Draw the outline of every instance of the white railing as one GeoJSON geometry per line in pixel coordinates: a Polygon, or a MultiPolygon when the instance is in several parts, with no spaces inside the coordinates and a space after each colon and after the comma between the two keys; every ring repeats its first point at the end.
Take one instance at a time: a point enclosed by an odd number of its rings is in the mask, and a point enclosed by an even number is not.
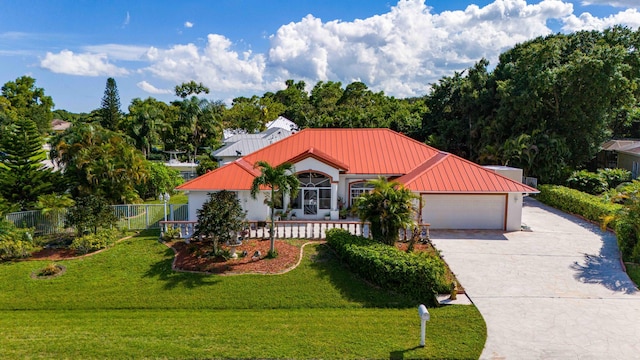
{"type": "MultiPolygon", "coordinates": [[[[371,236],[368,223],[364,223],[355,221],[321,221],[287,220],[287,221],[274,221],[274,238],[279,239],[322,239],[326,238],[326,231],[335,228],[343,229],[354,235],[367,237],[371,236]]],[[[168,231],[175,232],[175,237],[189,241],[194,234],[197,221],[160,221],[161,233],[161,239],[168,231]]],[[[244,233],[239,235],[247,239],[270,239],[270,222],[264,221],[247,221],[247,227],[244,233]]],[[[425,240],[429,239],[429,224],[418,224],[416,229],[419,233],[420,239],[425,240]]],[[[411,239],[413,229],[402,229],[400,232],[400,241],[407,241],[411,239]]]]}

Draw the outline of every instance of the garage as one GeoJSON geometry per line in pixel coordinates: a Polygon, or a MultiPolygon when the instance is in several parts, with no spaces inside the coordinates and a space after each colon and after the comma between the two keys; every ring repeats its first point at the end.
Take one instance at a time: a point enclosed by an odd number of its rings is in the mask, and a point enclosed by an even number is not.
{"type": "Polygon", "coordinates": [[[506,210],[508,194],[422,194],[422,221],[430,224],[432,229],[482,229],[505,230],[506,226],[505,217],[507,213],[507,208],[506,210]]]}

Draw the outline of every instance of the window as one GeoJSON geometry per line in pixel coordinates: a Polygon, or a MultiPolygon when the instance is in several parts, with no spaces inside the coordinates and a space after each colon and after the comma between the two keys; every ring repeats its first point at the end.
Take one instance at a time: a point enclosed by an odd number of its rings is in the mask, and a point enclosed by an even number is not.
{"type": "Polygon", "coordinates": [[[298,178],[301,187],[317,187],[319,188],[326,187],[330,188],[331,185],[330,180],[328,177],[322,174],[311,172],[307,172],[298,174],[298,178]]]}
{"type": "Polygon", "coordinates": [[[356,199],[365,193],[369,193],[372,189],[373,191],[374,186],[365,182],[359,182],[357,183],[352,183],[350,186],[350,204],[352,207],[355,203],[356,199]]]}
{"type": "Polygon", "coordinates": [[[331,209],[332,196],[331,185],[331,178],[321,173],[311,172],[304,172],[297,175],[300,185],[300,190],[298,194],[295,198],[291,197],[290,204],[292,209],[304,209],[304,215],[312,215],[317,214],[319,208],[325,210],[331,209]]]}
{"type": "Polygon", "coordinates": [[[296,197],[290,197],[290,207],[293,209],[300,209],[302,208],[301,203],[302,205],[302,191],[299,191],[296,197]]]}

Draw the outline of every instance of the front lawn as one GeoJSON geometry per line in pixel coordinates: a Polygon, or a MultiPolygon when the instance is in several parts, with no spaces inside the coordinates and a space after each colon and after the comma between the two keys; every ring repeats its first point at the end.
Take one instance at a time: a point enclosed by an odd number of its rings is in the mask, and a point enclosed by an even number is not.
{"type": "Polygon", "coordinates": [[[0,344],[3,358],[189,358],[212,357],[327,358],[478,358],[486,340],[485,323],[474,306],[453,306],[431,309],[431,320],[427,326],[427,347],[418,349],[420,325],[417,313],[417,303],[401,296],[376,289],[357,279],[344,269],[322,245],[306,245],[304,259],[298,268],[284,275],[268,276],[259,275],[219,276],[171,272],[173,252],[157,241],[157,232],[143,235],[122,242],[102,253],[79,260],[60,261],[66,268],[65,275],[49,280],[33,280],[29,274],[48,265],[47,261],[31,261],[0,264],[0,344]]]}

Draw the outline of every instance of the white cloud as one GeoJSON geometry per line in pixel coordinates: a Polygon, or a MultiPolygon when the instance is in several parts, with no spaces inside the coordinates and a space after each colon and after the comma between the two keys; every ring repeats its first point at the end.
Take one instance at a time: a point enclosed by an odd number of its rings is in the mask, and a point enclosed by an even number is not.
{"type": "Polygon", "coordinates": [[[552,33],[545,23],[550,19],[561,19],[571,14],[573,10],[572,5],[558,0],[544,0],[538,4],[530,5],[524,0],[498,0],[482,8],[472,4],[464,10],[432,14],[431,9],[420,0],[402,0],[387,13],[352,22],[330,21],[325,23],[309,14],[299,22],[284,25],[270,38],[269,65],[281,69],[282,77],[322,80],[339,80],[346,82],[361,80],[373,88],[400,96],[423,95],[431,84],[444,75],[469,67],[484,56],[496,63],[499,53],[518,43],[537,36],[552,33]]]}
{"type": "Polygon", "coordinates": [[[191,28],[195,25],[192,22],[188,21],[187,20],[184,24],[184,27],[187,28],[191,28]]]}
{"type": "MultiPolygon", "coordinates": [[[[543,35],[552,34],[549,23],[559,24],[567,32],[585,29],[601,29],[618,23],[635,28],[640,27],[640,12],[631,8],[603,18],[586,13],[576,15],[572,4],[565,0],[543,0],[533,5],[526,0],[497,0],[483,7],[469,5],[466,9],[436,13],[422,0],[401,0],[386,13],[352,21],[324,21],[311,15],[282,26],[269,38],[270,48],[266,54],[244,51],[220,34],[209,34],[204,45],[191,43],[174,45],[168,48],[110,44],[83,47],[83,53],[75,54],[68,50],[55,54],[49,53],[41,62],[41,66],[55,72],[89,76],[108,75],[121,75],[133,72],[150,75],[160,83],[180,83],[191,80],[204,83],[218,96],[230,98],[252,92],[258,94],[283,88],[285,79],[305,80],[311,85],[320,80],[342,81],[345,85],[356,80],[365,82],[371,89],[399,97],[422,95],[428,92],[430,85],[443,77],[468,68],[484,56],[496,65],[499,54],[518,43],[543,35]],[[135,62],[138,66],[130,71],[113,65],[113,61],[135,62]]],[[[164,94],[166,90],[159,89],[144,80],[136,84],[142,90],[155,94],[164,94]]],[[[185,27],[194,26],[189,22],[184,22],[185,27]]]]}
{"type": "Polygon", "coordinates": [[[92,54],[88,53],[80,54],[74,54],[72,51],[64,50],[57,54],[47,52],[46,57],[40,61],[40,66],[55,73],[59,73],[82,76],[116,76],[127,75],[129,71],[109,63],[105,54],[92,54]]]}
{"type": "Polygon", "coordinates": [[[598,18],[588,13],[584,13],[579,16],[571,15],[566,18],[564,22],[563,31],[570,32],[581,30],[600,30],[617,25],[624,25],[632,28],[636,28],[640,27],[640,12],[635,9],[629,9],[609,16],[604,18],[598,18]]]}
{"type": "Polygon", "coordinates": [[[143,70],[149,71],[157,77],[179,83],[193,79],[198,82],[202,82],[212,90],[220,90],[263,89],[263,74],[265,70],[265,60],[263,55],[253,55],[250,51],[240,54],[232,49],[232,43],[226,38],[220,35],[210,34],[207,38],[207,44],[201,49],[193,44],[177,45],[165,50],[150,48],[147,53],[147,57],[152,64],[143,70]]]}
{"type": "Polygon", "coordinates": [[[137,87],[148,93],[155,94],[171,94],[174,92],[170,89],[160,89],[154,86],[146,81],[141,81],[136,84],[137,87]]]}
{"type": "Polygon", "coordinates": [[[110,59],[115,60],[138,61],[143,61],[149,48],[142,46],[125,45],[117,44],[104,44],[102,45],[92,45],[83,47],[83,50],[89,53],[100,54],[106,55],[110,59]]]}
{"type": "Polygon", "coordinates": [[[130,21],[130,14],[127,10],[126,14],[125,19],[123,22],[122,26],[123,28],[129,25],[130,21]]]}
{"type": "Polygon", "coordinates": [[[584,5],[603,5],[619,7],[626,8],[638,8],[640,5],[637,0],[586,0],[581,2],[584,5]]]}

